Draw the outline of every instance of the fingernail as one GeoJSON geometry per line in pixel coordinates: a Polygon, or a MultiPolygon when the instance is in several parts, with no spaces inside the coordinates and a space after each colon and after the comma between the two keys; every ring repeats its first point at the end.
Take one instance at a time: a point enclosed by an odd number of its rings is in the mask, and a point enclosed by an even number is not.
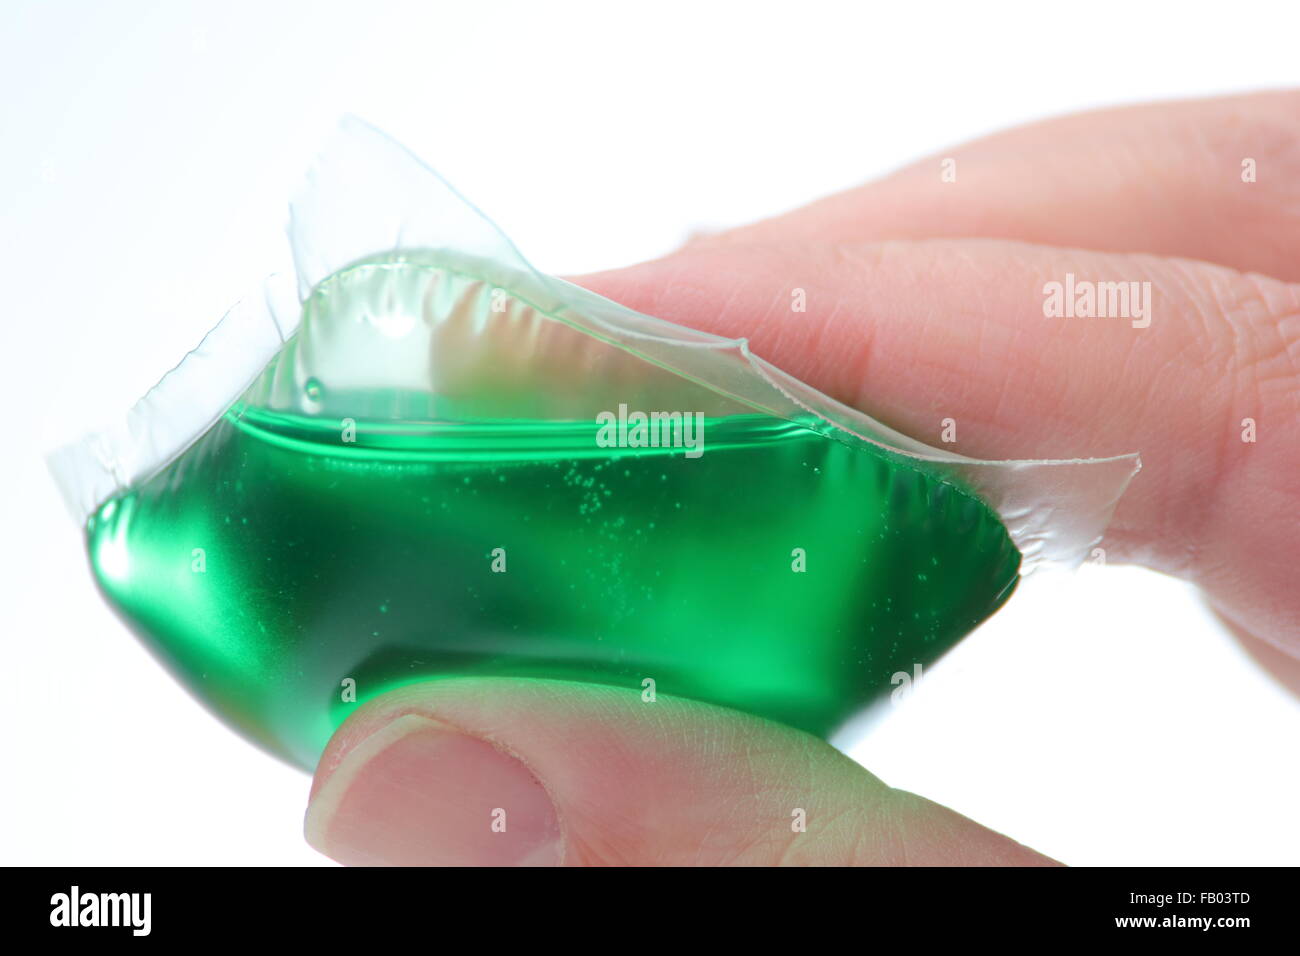
{"type": "Polygon", "coordinates": [[[557,811],[544,786],[522,762],[485,741],[419,715],[403,715],[357,744],[323,783],[309,804],[305,824],[306,841],[325,855],[348,865],[393,866],[546,866],[560,863],[561,845],[557,811]]]}

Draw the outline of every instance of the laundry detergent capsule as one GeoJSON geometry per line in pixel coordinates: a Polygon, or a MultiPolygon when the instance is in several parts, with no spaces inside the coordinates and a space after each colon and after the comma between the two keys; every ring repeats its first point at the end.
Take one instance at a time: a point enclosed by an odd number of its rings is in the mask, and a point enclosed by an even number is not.
{"type": "Polygon", "coordinates": [[[410,682],[468,676],[535,677],[615,685],[652,703],[660,695],[693,698],[750,712],[823,736],[950,648],[1005,602],[1029,565],[1077,562],[1095,542],[1136,465],[1134,456],[1070,462],[981,462],[926,447],[820,394],[753,356],[746,345],[648,318],[532,269],[475,209],[401,148],[353,120],[318,165],[290,226],[299,278],[297,301],[238,310],[131,412],[127,422],[56,454],[53,468],[84,523],[92,573],[111,606],[196,697],[247,737],[292,763],[311,769],[333,731],[363,701],[410,682]],[[382,182],[376,196],[356,183],[382,182]]]}

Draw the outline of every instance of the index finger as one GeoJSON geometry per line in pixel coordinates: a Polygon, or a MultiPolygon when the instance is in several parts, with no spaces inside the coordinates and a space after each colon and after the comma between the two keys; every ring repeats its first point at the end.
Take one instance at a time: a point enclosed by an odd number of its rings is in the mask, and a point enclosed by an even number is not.
{"type": "Polygon", "coordinates": [[[1206,588],[1224,612],[1251,633],[1300,652],[1300,601],[1291,570],[1300,553],[1295,517],[1300,508],[1300,286],[1191,261],[1080,252],[995,240],[931,240],[860,244],[705,245],[648,265],[582,278],[582,284],[643,312],[730,337],[747,337],[755,354],[913,437],[936,444],[944,418],[957,421],[957,452],[981,458],[1070,458],[1140,452],[1144,466],[1120,504],[1104,543],[1108,554],[1188,577],[1206,588]],[[1052,283],[1134,282],[1146,318],[1047,316],[1045,291],[1052,283]]]}

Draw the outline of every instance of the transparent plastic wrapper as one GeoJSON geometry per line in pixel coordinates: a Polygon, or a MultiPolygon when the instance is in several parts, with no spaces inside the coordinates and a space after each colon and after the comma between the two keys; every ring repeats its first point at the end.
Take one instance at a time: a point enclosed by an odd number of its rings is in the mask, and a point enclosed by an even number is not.
{"type": "Polygon", "coordinates": [[[748,345],[646,316],[534,269],[494,225],[427,166],[372,128],[348,119],[316,163],[290,213],[297,289],[276,279],[233,311],[119,422],[51,455],[51,468],[86,535],[92,570],[107,600],[183,683],[239,732],[288,761],[311,769],[332,732],[359,703],[409,682],[457,676],[539,677],[622,685],[652,701],[660,694],[690,697],[749,711],[825,736],[891,687],[892,675],[932,662],[1000,606],[1032,567],[1079,564],[1099,538],[1138,464],[1136,455],[1072,461],[978,461],[925,445],[823,395],[749,352],[748,345]]]}

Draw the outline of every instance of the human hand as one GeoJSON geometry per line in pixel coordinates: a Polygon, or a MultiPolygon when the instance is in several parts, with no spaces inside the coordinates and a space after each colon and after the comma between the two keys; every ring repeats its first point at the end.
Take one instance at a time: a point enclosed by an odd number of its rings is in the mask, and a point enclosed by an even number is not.
{"type": "MultiPolygon", "coordinates": [[[[1234,632],[1291,659],[1300,656],[1300,593],[1293,568],[1300,557],[1300,152],[1294,133],[1300,94],[1274,93],[1087,114],[1043,123],[960,147],[887,178],[766,222],[698,240],[663,260],[582,279],[585,286],[646,313],[731,337],[746,336],[756,355],[918,439],[932,438],[944,417],[960,420],[959,452],[980,458],[1059,458],[1141,452],[1144,468],[1122,500],[1103,543],[1109,563],[1135,562],[1195,581],[1234,632]],[[1150,283],[1145,317],[1047,317],[1044,288],[1069,276],[1088,282],[1150,283]],[[807,312],[790,311],[793,288],[805,289],[807,312]]],[[[663,697],[648,709],[633,690],[534,680],[450,679],[404,688],[362,706],[336,733],[317,770],[305,827],[312,846],[345,863],[454,864],[1042,864],[1048,859],[920,796],[892,789],[819,739],[757,718],[705,704],[663,697]],[[490,829],[495,808],[508,808],[508,832],[490,829]],[[806,812],[806,833],[790,826],[796,808],[806,812]]]]}

